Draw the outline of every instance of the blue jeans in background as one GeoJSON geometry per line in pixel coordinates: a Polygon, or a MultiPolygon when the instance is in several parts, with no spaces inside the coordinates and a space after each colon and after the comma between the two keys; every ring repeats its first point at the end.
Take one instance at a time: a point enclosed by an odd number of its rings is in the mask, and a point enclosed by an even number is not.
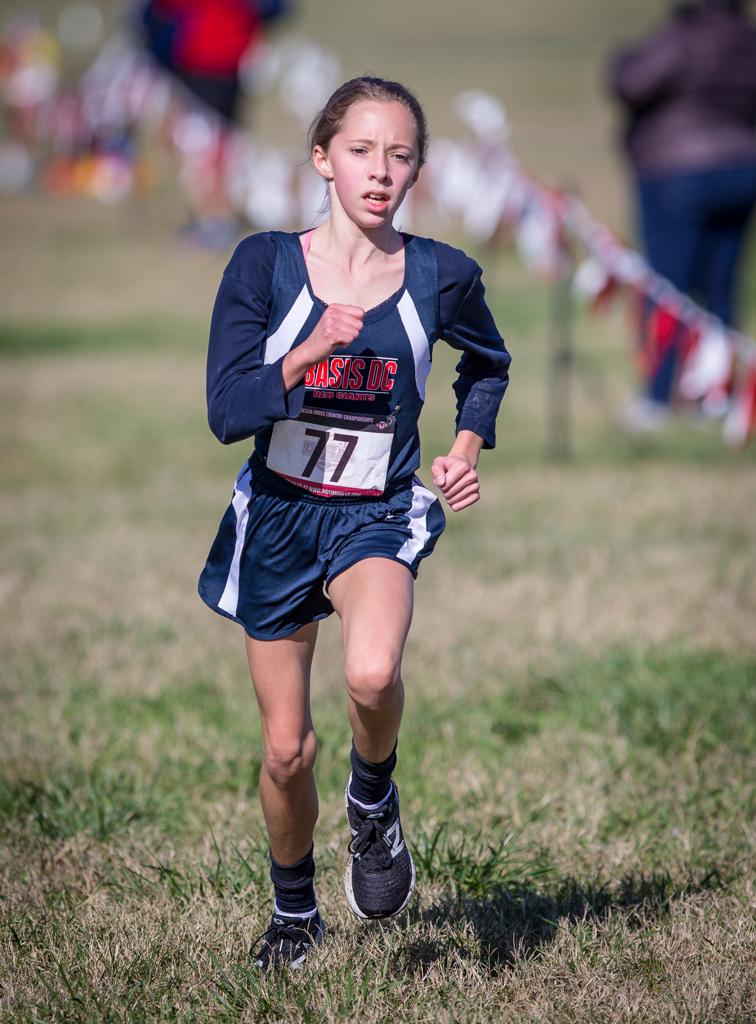
{"type": "MultiPolygon", "coordinates": [[[[674,172],[638,176],[637,187],[640,228],[648,261],[653,269],[729,325],[734,325],[736,316],[736,294],[738,265],[743,252],[749,219],[756,202],[756,162],[742,163],[699,171],[674,172]]],[[[670,401],[680,355],[679,346],[673,346],[652,380],[648,382],[648,397],[665,404],[670,401]]]]}

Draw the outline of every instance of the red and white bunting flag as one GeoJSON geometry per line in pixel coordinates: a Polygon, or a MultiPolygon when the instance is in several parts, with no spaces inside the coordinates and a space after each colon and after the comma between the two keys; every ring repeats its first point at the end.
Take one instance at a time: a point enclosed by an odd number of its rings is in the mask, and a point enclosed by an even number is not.
{"type": "Polygon", "coordinates": [[[588,303],[592,311],[596,312],[605,310],[617,293],[621,286],[619,281],[613,275],[606,265],[593,257],[589,257],[581,262],[575,273],[573,281],[573,292],[580,298],[588,303]]]}
{"type": "Polygon", "coordinates": [[[679,384],[679,390],[682,397],[689,401],[702,401],[706,404],[719,404],[728,393],[732,377],[734,354],[734,349],[728,330],[716,320],[706,318],[701,324],[694,341],[684,362],[679,384]]]}
{"type": "Polygon", "coordinates": [[[532,191],[523,210],[515,232],[518,247],[522,260],[529,268],[546,277],[553,279],[559,276],[564,266],[564,242],[559,198],[554,194],[543,189],[538,192],[532,191]]]}
{"type": "Polygon", "coordinates": [[[737,381],[730,409],[724,423],[723,434],[725,441],[733,447],[739,447],[744,445],[756,428],[756,363],[749,363],[744,366],[739,380],[737,381]]]}

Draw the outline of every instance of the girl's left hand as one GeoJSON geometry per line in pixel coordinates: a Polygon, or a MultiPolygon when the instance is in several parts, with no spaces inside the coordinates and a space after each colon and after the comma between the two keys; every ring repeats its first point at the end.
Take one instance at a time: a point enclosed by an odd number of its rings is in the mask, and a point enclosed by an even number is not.
{"type": "Polygon", "coordinates": [[[452,454],[435,458],[432,464],[432,476],[434,484],[438,486],[451,509],[456,512],[461,510],[477,502],[480,497],[479,478],[475,467],[466,457],[452,454]]]}

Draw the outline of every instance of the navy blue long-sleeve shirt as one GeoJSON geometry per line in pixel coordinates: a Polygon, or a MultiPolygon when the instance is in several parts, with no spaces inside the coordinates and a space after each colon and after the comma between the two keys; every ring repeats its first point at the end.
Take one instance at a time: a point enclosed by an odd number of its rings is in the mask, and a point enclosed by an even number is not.
{"type": "Polygon", "coordinates": [[[207,397],[210,428],[224,444],[254,436],[256,453],[265,461],[276,423],[315,413],[391,419],[394,429],[387,481],[413,472],[420,464],[418,425],[435,341],[441,338],[462,352],[454,386],[457,402],[456,430],[472,430],[483,438],[485,448],[495,446],[495,417],[508,382],[509,355],[486,303],[480,267],[460,250],[430,239],[405,234],[405,276],[399,291],[367,312],[358,338],[307,373],[305,379],[287,393],[282,374],[283,357],[311,334],[326,307],[312,291],[298,233],[264,232],[241,241],[223,275],[212,317],[207,368],[207,397]]]}

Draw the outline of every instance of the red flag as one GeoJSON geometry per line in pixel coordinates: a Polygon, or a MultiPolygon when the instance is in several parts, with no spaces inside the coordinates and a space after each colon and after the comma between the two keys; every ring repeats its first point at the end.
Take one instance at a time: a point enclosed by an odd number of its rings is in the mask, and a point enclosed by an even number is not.
{"type": "Polygon", "coordinates": [[[650,296],[641,294],[640,337],[639,363],[641,373],[648,379],[652,379],[656,374],[673,347],[679,342],[684,324],[680,318],[677,304],[668,300],[663,304],[658,302],[650,296]]]}

